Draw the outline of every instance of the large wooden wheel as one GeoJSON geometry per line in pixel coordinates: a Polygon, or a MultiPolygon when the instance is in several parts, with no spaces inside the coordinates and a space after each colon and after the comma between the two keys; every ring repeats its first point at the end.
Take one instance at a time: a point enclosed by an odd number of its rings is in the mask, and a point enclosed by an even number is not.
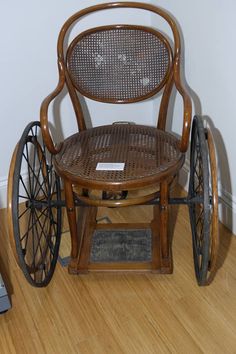
{"type": "Polygon", "coordinates": [[[218,238],[218,202],[217,179],[217,172],[214,146],[212,136],[210,130],[204,128],[203,123],[200,117],[195,117],[193,121],[191,140],[190,169],[189,192],[189,206],[190,220],[192,233],[194,264],[196,277],[199,285],[206,285],[210,283],[215,273],[216,269],[217,252],[219,243],[218,238]]]}
{"type": "Polygon", "coordinates": [[[41,138],[39,121],[28,124],[23,133],[21,138],[16,147],[12,158],[9,175],[8,194],[8,215],[10,231],[10,237],[14,240],[18,263],[29,283],[37,287],[47,286],[52,277],[58,256],[61,233],[61,208],[58,203],[61,199],[60,182],[59,177],[54,173],[51,156],[46,150],[45,146],[41,138]]]}

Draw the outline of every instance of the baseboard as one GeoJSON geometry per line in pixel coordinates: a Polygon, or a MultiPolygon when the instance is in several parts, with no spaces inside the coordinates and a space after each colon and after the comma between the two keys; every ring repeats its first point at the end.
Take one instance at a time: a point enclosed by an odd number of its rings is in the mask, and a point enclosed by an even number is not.
{"type": "Polygon", "coordinates": [[[230,193],[222,188],[222,186],[218,186],[219,194],[219,216],[220,220],[226,227],[230,229],[233,234],[236,235],[236,197],[235,197],[230,193]]]}
{"type": "Polygon", "coordinates": [[[8,180],[5,176],[4,178],[0,178],[0,208],[6,208],[7,206],[7,186],[8,180]]]}
{"type": "MultiPolygon", "coordinates": [[[[230,193],[223,188],[220,182],[218,183],[219,203],[219,216],[220,222],[222,222],[235,236],[236,234],[236,197],[235,197],[230,193]]],[[[180,172],[179,177],[179,182],[182,187],[186,190],[188,190],[189,172],[190,168],[190,164],[189,160],[186,160],[184,165],[180,172]]]]}
{"type": "MultiPolygon", "coordinates": [[[[7,206],[7,195],[8,183],[8,179],[7,177],[4,177],[0,178],[0,209],[2,208],[6,208],[7,206]]],[[[28,172],[26,171],[22,172],[21,170],[21,176],[23,180],[25,185],[28,185],[28,172]]],[[[22,192],[20,188],[20,194],[24,194],[24,189],[22,192]]],[[[21,188],[23,189],[23,187],[21,184],[21,188]]]]}

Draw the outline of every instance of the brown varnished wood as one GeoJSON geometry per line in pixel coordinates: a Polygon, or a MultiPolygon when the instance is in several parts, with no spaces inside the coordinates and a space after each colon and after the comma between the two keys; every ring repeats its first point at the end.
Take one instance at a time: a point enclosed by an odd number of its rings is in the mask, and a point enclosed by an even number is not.
{"type": "MultiPolygon", "coordinates": [[[[57,87],[53,93],[46,98],[42,104],[41,108],[40,117],[43,132],[43,136],[47,147],[51,153],[56,154],[59,150],[59,148],[55,148],[52,138],[49,131],[47,116],[48,107],[50,103],[61,91],[64,85],[66,77],[67,86],[71,97],[77,119],[79,129],[85,129],[85,123],[80,103],[70,79],[69,79],[65,69],[64,55],[63,48],[65,36],[71,25],[80,18],[91,12],[120,7],[138,8],[142,8],[146,10],[151,11],[163,17],[169,24],[172,30],[175,42],[174,55],[174,81],[177,89],[183,98],[184,112],[182,134],[180,148],[182,152],[186,152],[188,145],[191,120],[191,100],[187,93],[181,80],[180,73],[180,38],[176,24],[170,16],[162,10],[152,5],[132,2],[121,3],[118,2],[112,3],[96,5],[80,11],[68,19],[62,28],[58,38],[59,78],[59,82],[57,87]]],[[[163,128],[167,109],[165,105],[169,100],[172,85],[168,85],[164,95],[163,104],[161,104],[160,111],[159,126],[163,128]]]]}
{"type": "MultiPolygon", "coordinates": [[[[134,229],[134,224],[132,223],[115,223],[113,222],[112,224],[108,223],[109,224],[97,224],[96,229],[97,230],[111,230],[109,229],[116,230],[121,230],[134,229]]],[[[135,223],[135,229],[146,229],[150,228],[150,223],[137,223],[139,222],[135,223]]]]}
{"type": "MultiPolygon", "coordinates": [[[[173,165],[167,170],[146,178],[124,181],[119,182],[115,181],[111,181],[104,186],[104,182],[88,179],[89,180],[79,178],[78,176],[70,174],[66,171],[63,171],[58,164],[54,160],[54,164],[58,174],[64,178],[70,179],[73,183],[78,185],[86,189],[92,189],[101,190],[108,189],[112,191],[129,190],[136,190],[141,188],[152,187],[156,186],[161,180],[167,178],[171,175],[175,175],[182,166],[183,165],[185,156],[183,155],[181,159],[174,165],[173,165]]],[[[88,205],[91,201],[91,205],[98,205],[96,200],[87,201],[86,196],[82,196],[82,198],[88,205]]],[[[149,199],[149,197],[144,196],[145,199],[149,199]]],[[[79,200],[81,197],[79,195],[79,200]]],[[[101,200],[101,205],[103,202],[101,200]]]]}
{"type": "Polygon", "coordinates": [[[77,260],[73,259],[69,266],[69,272],[72,274],[76,274],[94,271],[132,271],[136,269],[137,271],[142,272],[151,271],[157,273],[169,274],[173,272],[171,246],[168,233],[168,190],[169,192],[168,180],[161,183],[160,189],[161,203],[162,204],[153,206],[153,220],[149,223],[120,223],[96,224],[95,217],[96,219],[97,209],[93,207],[87,208],[83,206],[83,215],[79,215],[79,223],[81,226],[81,218],[83,218],[82,224],[87,226],[82,228],[81,238],[77,260]],[[152,235],[152,260],[149,262],[114,262],[92,263],[90,261],[90,257],[92,237],[95,230],[116,230],[139,229],[151,229],[152,235]]]}
{"type": "Polygon", "coordinates": [[[168,258],[169,254],[168,230],[168,184],[166,180],[160,184],[160,207],[159,205],[160,213],[160,234],[161,250],[161,254],[163,258],[168,258]]]}
{"type": "Polygon", "coordinates": [[[166,130],[166,123],[170,97],[174,83],[173,76],[173,72],[170,73],[170,74],[163,93],[160,105],[158,118],[157,127],[157,128],[162,130],[166,130]]]}
{"type": "Polygon", "coordinates": [[[81,246],[79,254],[78,267],[77,266],[78,271],[87,271],[90,260],[90,256],[93,232],[95,231],[96,225],[97,208],[95,207],[89,207],[91,208],[87,208],[86,213],[87,213],[86,218],[86,227],[84,231],[83,237],[81,241],[81,246]]]}
{"type": "Polygon", "coordinates": [[[86,126],[84,116],[80,102],[80,101],[76,92],[75,88],[72,83],[69,75],[67,69],[65,69],[65,74],[66,82],[68,90],[72,103],[75,113],[77,121],[77,123],[79,131],[86,129],[86,126]]]}
{"type": "Polygon", "coordinates": [[[191,125],[192,115],[192,106],[191,99],[184,87],[180,77],[180,58],[176,56],[174,64],[174,72],[175,84],[178,91],[182,97],[183,101],[183,121],[182,134],[180,146],[180,151],[185,152],[187,151],[189,143],[189,138],[191,125]]]}
{"type": "MultiPolygon", "coordinates": [[[[119,270],[129,269],[148,270],[164,273],[172,273],[172,257],[171,246],[168,234],[168,206],[169,182],[171,178],[177,174],[184,162],[184,155],[188,147],[191,118],[191,100],[183,84],[180,71],[181,51],[180,37],[176,23],[168,13],[154,5],[143,3],[126,1],[128,2],[115,2],[91,6],[76,13],[67,20],[60,31],[57,44],[59,75],[59,81],[56,89],[42,102],[40,116],[43,138],[48,149],[52,154],[56,155],[54,161],[57,172],[64,179],[66,204],[71,236],[71,260],[68,271],[75,274],[92,270],[110,269],[119,270]],[[140,26],[118,25],[101,27],[105,29],[120,27],[142,29],[152,33],[162,39],[166,44],[170,58],[170,65],[166,76],[160,86],[156,88],[155,92],[150,92],[140,99],[149,98],[164,85],[163,95],[161,101],[157,126],[160,130],[165,131],[167,112],[172,89],[174,85],[183,99],[183,120],[182,135],[177,142],[178,148],[183,154],[170,166],[166,169],[162,169],[157,173],[138,178],[128,179],[124,181],[110,180],[105,181],[93,178],[84,178],[63,168],[57,160],[66,145],[66,141],[55,147],[49,130],[48,119],[48,106],[62,90],[66,83],[74,109],[78,126],[80,132],[86,130],[86,126],[82,109],[74,83],[67,68],[67,59],[73,44],[85,35],[101,30],[100,26],[89,30],[76,37],[69,47],[68,53],[65,49],[65,40],[73,25],[84,16],[94,12],[117,8],[130,8],[147,10],[165,19],[171,28],[174,40],[173,54],[167,41],[157,31],[140,26]],[[153,219],[148,226],[152,231],[152,261],[145,264],[136,263],[129,266],[123,263],[119,264],[90,264],[90,254],[92,234],[97,227],[96,222],[97,207],[123,207],[142,204],[156,198],[159,194],[155,192],[124,200],[104,200],[91,198],[89,192],[76,196],[90,208],[80,207],[76,218],[73,184],[88,191],[93,189],[113,191],[130,190],[138,190],[143,188],[156,186],[160,182],[160,206],[154,206],[153,219]]],[[[141,226],[137,224],[124,225],[127,229],[141,226]]],[[[159,156],[165,162],[169,159],[164,153],[159,156]]],[[[131,103],[138,100],[132,98],[122,103],[131,103]]],[[[98,226],[104,229],[108,226],[98,226]]],[[[148,158],[146,167],[149,168],[148,158]]],[[[106,102],[105,98],[99,101],[106,102]]],[[[94,139],[90,137],[90,142],[94,139]]],[[[119,145],[114,144],[114,148],[119,145]]],[[[119,227],[114,225],[115,229],[119,227]]]]}
{"type": "Polygon", "coordinates": [[[159,205],[154,205],[153,208],[153,219],[150,224],[152,232],[152,271],[155,272],[161,269],[161,256],[160,237],[160,216],[159,205]]]}
{"type": "Polygon", "coordinates": [[[44,99],[41,105],[40,110],[40,120],[42,132],[42,134],[45,144],[47,148],[50,152],[52,155],[56,154],[60,151],[61,147],[61,144],[57,147],[54,145],[52,136],[51,135],[49,130],[48,119],[48,109],[50,104],[59,94],[62,90],[64,86],[65,82],[65,73],[62,62],[60,60],[58,61],[59,79],[58,84],[55,90],[44,99]]]}
{"type": "Polygon", "coordinates": [[[152,271],[151,262],[139,262],[141,263],[135,262],[130,263],[126,262],[122,263],[122,262],[117,263],[113,262],[105,263],[93,263],[91,262],[88,267],[89,272],[118,272],[116,271],[125,272],[129,272],[129,271],[141,273],[148,272],[152,271]]]}
{"type": "Polygon", "coordinates": [[[83,9],[72,16],[66,21],[61,30],[58,39],[58,43],[57,47],[58,51],[58,58],[64,58],[64,50],[63,46],[66,34],[69,29],[75,21],[78,21],[82,17],[90,13],[108,9],[121,8],[137,8],[142,9],[153,12],[162,17],[167,21],[170,26],[173,33],[174,38],[175,42],[175,53],[174,57],[180,54],[180,38],[178,30],[176,24],[170,15],[162,9],[152,5],[144,3],[135,2],[131,2],[127,1],[128,2],[115,2],[107,3],[96,5],[83,9]]]}
{"type": "Polygon", "coordinates": [[[10,244],[16,261],[20,268],[19,261],[19,259],[16,251],[14,235],[13,223],[13,219],[12,215],[13,211],[13,204],[12,206],[13,198],[13,192],[14,174],[16,161],[16,157],[18,148],[18,143],[15,148],[11,159],[8,177],[7,196],[7,215],[8,229],[10,244]]]}
{"type": "MultiPolygon", "coordinates": [[[[154,13],[164,18],[168,23],[172,31],[174,39],[174,51],[173,55],[174,59],[173,69],[174,77],[174,82],[177,89],[183,99],[184,112],[183,115],[183,122],[182,135],[180,145],[180,149],[183,153],[187,151],[189,138],[190,128],[192,113],[191,100],[187,92],[181,79],[180,70],[181,46],[180,36],[178,30],[176,23],[170,15],[160,8],[146,3],[131,2],[115,2],[104,4],[95,5],[84,9],[76,13],[67,20],[63,26],[60,32],[58,39],[58,43],[57,47],[58,55],[59,60],[62,60],[65,66],[64,42],[66,34],[72,25],[82,17],[90,13],[94,12],[108,9],[123,8],[137,8],[146,10],[154,13]]],[[[162,116],[160,125],[163,126],[163,119],[166,115],[165,109],[162,104],[161,115],[162,116]]],[[[166,92],[164,101],[169,101],[169,96],[171,91],[171,87],[169,87],[166,92]]]]}
{"type": "Polygon", "coordinates": [[[93,232],[94,232],[96,228],[96,224],[97,208],[95,207],[89,207],[91,208],[80,208],[78,214],[78,225],[81,226],[81,230],[77,230],[80,236],[80,243],[72,245],[72,251],[74,246],[76,248],[72,254],[77,254],[76,258],[72,258],[69,265],[68,269],[70,274],[75,274],[84,273],[88,272],[88,268],[90,260],[91,244],[93,232]],[[82,214],[79,213],[82,209],[82,214]]]}
{"type": "Polygon", "coordinates": [[[78,256],[79,245],[78,242],[78,236],[76,222],[77,224],[76,216],[76,212],[73,193],[72,186],[71,182],[67,180],[64,180],[64,185],[65,197],[67,214],[71,237],[71,258],[73,263],[77,258],[78,256]]]}
{"type": "Polygon", "coordinates": [[[219,251],[219,231],[218,208],[218,190],[217,167],[215,151],[214,143],[212,134],[210,130],[211,129],[207,129],[207,140],[209,152],[209,162],[211,173],[211,182],[212,204],[212,208],[211,231],[211,249],[209,269],[208,283],[210,284],[215,275],[217,268],[217,258],[219,251]]]}
{"type": "Polygon", "coordinates": [[[79,254],[82,241],[84,233],[86,226],[86,208],[81,206],[76,208],[77,222],[77,230],[78,248],[78,254],[79,254]]]}
{"type": "Polygon", "coordinates": [[[85,203],[85,204],[93,206],[115,207],[125,207],[133,205],[138,205],[143,204],[154,199],[158,196],[158,192],[155,192],[148,195],[141,196],[136,198],[125,199],[115,200],[111,200],[93,199],[88,197],[82,196],[78,196],[78,199],[85,203]]]}
{"type": "MultiPolygon", "coordinates": [[[[122,3],[116,2],[114,3],[102,4],[89,7],[80,11],[68,19],[62,28],[58,38],[59,77],[60,76],[58,87],[45,101],[41,108],[41,122],[43,130],[43,135],[47,146],[52,153],[57,153],[58,149],[55,149],[48,127],[47,116],[47,109],[50,102],[61,90],[65,82],[65,77],[67,77],[66,81],[68,86],[68,88],[76,114],[78,125],[81,130],[85,129],[85,124],[80,104],[76,93],[65,69],[64,41],[67,32],[73,23],[82,17],[89,13],[106,9],[125,7],[132,8],[141,8],[155,13],[163,17],[169,24],[172,30],[175,44],[174,47],[174,79],[177,90],[179,91],[183,98],[184,104],[184,116],[182,134],[180,145],[181,151],[186,152],[188,144],[191,118],[191,101],[181,81],[180,76],[180,38],[177,27],[173,19],[163,10],[151,5],[133,2],[122,3]]],[[[160,116],[160,121],[159,126],[163,128],[166,115],[167,108],[164,108],[164,103],[169,101],[169,97],[172,85],[169,85],[164,93],[163,105],[161,103],[160,116]]]]}

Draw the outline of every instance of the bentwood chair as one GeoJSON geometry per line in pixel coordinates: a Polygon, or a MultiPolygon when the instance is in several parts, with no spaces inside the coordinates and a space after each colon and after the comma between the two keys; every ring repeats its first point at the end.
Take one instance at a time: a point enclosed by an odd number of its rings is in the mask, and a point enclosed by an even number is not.
{"type": "Polygon", "coordinates": [[[205,132],[200,118],[194,119],[190,186],[188,198],[170,198],[170,189],[184,162],[189,143],[192,114],[191,101],[181,79],[181,47],[179,31],[173,18],[161,8],[145,3],[124,1],[107,3],[89,7],[77,12],[66,21],[59,34],[57,49],[59,80],[57,87],[41,104],[40,122],[28,124],[15,152],[10,177],[10,218],[16,241],[20,265],[29,281],[36,286],[46,285],[52,276],[58,253],[61,230],[61,206],[66,206],[71,238],[71,258],[68,270],[74,274],[102,270],[132,270],[171,273],[173,268],[172,259],[169,212],[170,204],[188,204],[192,229],[195,267],[198,282],[201,286],[207,282],[209,272],[215,267],[217,240],[217,195],[215,189],[215,170],[213,170],[213,198],[210,194],[207,149],[211,151],[211,164],[214,159],[210,133],[205,132]],[[151,127],[151,117],[143,117],[144,124],[131,124],[129,116],[121,118],[119,122],[87,129],[80,96],[104,103],[127,104],[150,99],[157,94],[162,95],[157,123],[151,127]],[[159,30],[141,25],[119,24],[113,24],[89,29],[77,34],[67,46],[68,34],[75,23],[85,16],[105,10],[104,15],[121,8],[128,11],[135,9],[147,11],[166,21],[173,35],[173,43],[159,30]],[[48,112],[49,106],[66,86],[71,98],[79,130],[56,146],[49,129],[48,112]],[[98,207],[133,207],[144,204],[153,204],[153,217],[150,225],[136,224],[98,224],[96,219],[98,207]],[[180,137],[166,131],[167,113],[173,88],[181,95],[183,107],[182,132],[180,137]],[[126,247],[141,236],[143,248],[149,249],[144,259],[136,255],[112,259],[103,254],[102,246],[108,250],[109,237],[113,238],[113,256],[118,248],[120,239],[126,247]],[[25,183],[21,173],[22,159],[29,165],[29,183],[25,183]],[[24,211],[20,212],[18,206],[24,197],[26,201],[24,211]],[[22,228],[20,220],[28,214],[28,224],[22,228]],[[60,180],[62,180],[65,201],[61,199],[60,180]],[[38,138],[41,128],[43,141],[38,138]],[[213,240],[210,229],[213,222],[213,240]],[[51,154],[51,161],[46,150],[51,154]]]}

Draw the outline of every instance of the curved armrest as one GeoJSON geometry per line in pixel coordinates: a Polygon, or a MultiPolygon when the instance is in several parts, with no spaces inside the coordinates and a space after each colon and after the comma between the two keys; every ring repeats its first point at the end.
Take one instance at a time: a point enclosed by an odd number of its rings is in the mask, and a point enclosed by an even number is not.
{"type": "Polygon", "coordinates": [[[183,99],[184,108],[183,121],[182,136],[180,144],[180,151],[182,152],[186,152],[188,148],[190,131],[191,126],[192,114],[192,107],[191,100],[188,94],[183,90],[182,92],[179,90],[178,90],[181,95],[183,99]]]}
{"type": "Polygon", "coordinates": [[[40,112],[40,120],[42,132],[43,139],[45,143],[47,148],[50,152],[52,154],[56,154],[61,150],[62,144],[61,144],[56,148],[53,142],[53,140],[50,133],[48,123],[48,109],[49,105],[54,98],[61,92],[64,86],[65,82],[65,75],[62,63],[58,60],[59,78],[58,84],[55,90],[44,99],[41,105],[40,112]]]}
{"type": "Polygon", "coordinates": [[[182,137],[180,143],[180,151],[184,153],[185,152],[186,152],[188,148],[190,131],[191,126],[192,114],[192,104],[191,99],[184,87],[184,86],[181,81],[180,77],[180,73],[179,56],[178,56],[175,61],[174,66],[174,70],[175,84],[178,91],[182,97],[183,101],[184,111],[183,116],[183,120],[182,137]]]}

